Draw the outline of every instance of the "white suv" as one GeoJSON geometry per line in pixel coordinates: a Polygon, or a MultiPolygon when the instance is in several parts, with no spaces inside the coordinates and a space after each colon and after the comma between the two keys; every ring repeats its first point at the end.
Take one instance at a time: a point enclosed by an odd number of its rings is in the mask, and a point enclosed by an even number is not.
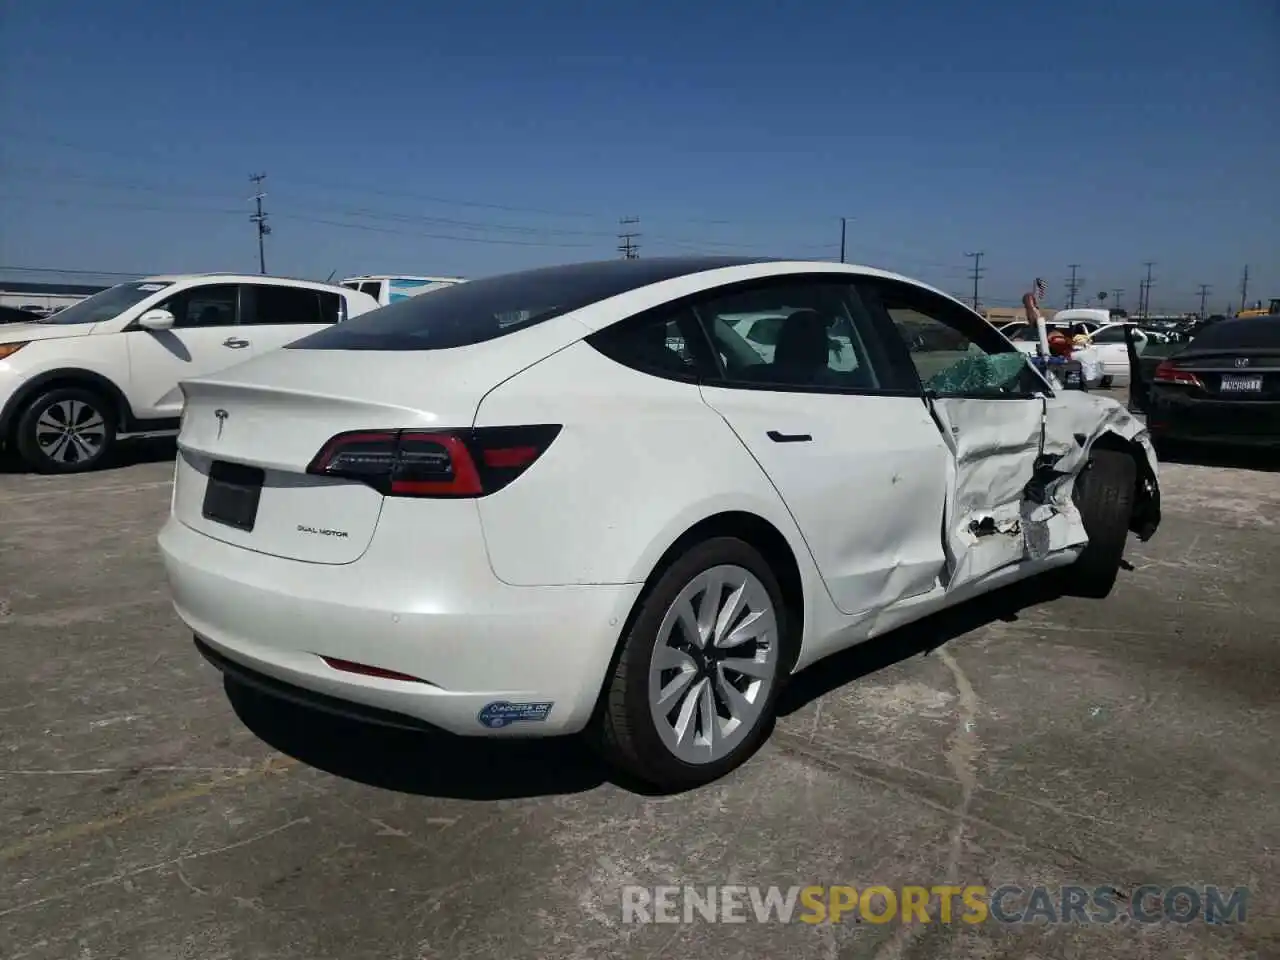
{"type": "Polygon", "coordinates": [[[80,472],[98,467],[118,437],[177,433],[183,404],[180,381],[228,368],[338,322],[377,309],[378,303],[367,294],[327,284],[251,275],[203,274],[153,277],[114,286],[40,321],[0,326],[0,445],[12,446],[30,468],[46,473],[80,472]]]}

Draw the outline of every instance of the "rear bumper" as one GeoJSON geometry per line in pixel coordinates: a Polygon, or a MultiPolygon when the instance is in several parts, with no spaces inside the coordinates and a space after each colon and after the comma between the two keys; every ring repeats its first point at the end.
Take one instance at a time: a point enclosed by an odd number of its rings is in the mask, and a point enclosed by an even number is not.
{"type": "Polygon", "coordinates": [[[1202,400],[1183,395],[1173,389],[1153,386],[1147,405],[1147,423],[1150,434],[1156,439],[1243,446],[1280,447],[1280,403],[1267,400],[1237,401],[1202,400]]]}
{"type": "Polygon", "coordinates": [[[454,544],[446,565],[424,562],[418,570],[404,569],[402,542],[411,526],[382,525],[362,560],[346,565],[313,564],[278,558],[222,543],[170,519],[158,540],[178,614],[196,636],[201,652],[225,673],[271,695],[369,721],[404,727],[432,727],[463,735],[546,736],[577,732],[590,720],[619,634],[642,585],[545,587],[509,587],[490,572],[478,531],[454,544]],[[348,672],[329,665],[325,656],[420,678],[419,682],[348,672]]]}

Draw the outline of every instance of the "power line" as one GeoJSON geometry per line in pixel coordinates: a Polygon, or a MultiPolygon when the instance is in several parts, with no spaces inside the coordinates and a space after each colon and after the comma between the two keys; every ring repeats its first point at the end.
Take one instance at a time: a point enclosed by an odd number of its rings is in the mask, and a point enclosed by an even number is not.
{"type": "Polygon", "coordinates": [[[642,234],[628,230],[632,226],[639,223],[639,217],[625,217],[618,220],[622,230],[618,233],[619,244],[618,249],[625,259],[634,259],[638,258],[639,245],[635,241],[642,234]]]}
{"type": "Polygon", "coordinates": [[[262,191],[261,186],[266,177],[264,173],[250,175],[249,180],[255,184],[258,193],[252,198],[256,204],[256,212],[249,217],[250,221],[256,223],[261,275],[266,275],[264,239],[266,235],[270,234],[271,229],[267,221],[269,216],[263,211],[262,201],[266,195],[262,191]]]}
{"type": "MultiPolygon", "coordinates": [[[[280,207],[281,196],[293,196],[295,186],[393,198],[405,198],[425,202],[547,216],[606,220],[606,215],[581,211],[557,210],[467,199],[458,199],[416,192],[290,177],[284,180],[277,173],[273,190],[278,202],[271,219],[281,219],[290,206],[280,207]]],[[[317,213],[401,222],[422,222],[479,231],[487,230],[542,236],[616,237],[615,231],[519,225],[360,209],[338,209],[336,205],[322,202],[313,206],[317,213]]],[[[159,186],[50,170],[43,166],[31,170],[46,177],[52,172],[62,179],[119,188],[185,197],[211,198],[214,194],[202,187],[159,186]]],[[[734,218],[680,217],[669,222],[727,227],[748,225],[793,226],[812,225],[818,218],[734,218]]],[[[748,244],[733,241],[646,234],[649,242],[660,241],[701,250],[712,248],[751,251],[772,248],[768,242],[748,244]]],[[[880,246],[866,249],[869,255],[886,260],[892,265],[907,261],[916,269],[946,269],[952,265],[921,258],[916,250],[880,246]]],[[[89,154],[139,161],[139,153],[106,150],[99,145],[79,144],[59,139],[15,135],[14,139],[53,144],[89,154]]],[[[834,252],[829,244],[811,245],[802,248],[834,252]]],[[[543,245],[582,248],[583,244],[547,244],[543,245]]],[[[330,219],[329,224],[364,229],[354,224],[338,224],[330,219]]],[[[509,244],[513,242],[496,239],[487,242],[509,244]]],[[[802,249],[793,244],[785,244],[793,250],[802,249]]],[[[315,201],[305,200],[309,207],[315,201]]]]}
{"type": "Polygon", "coordinates": [[[1067,282],[1066,287],[1068,294],[1068,300],[1067,309],[1074,308],[1078,291],[1084,278],[1077,278],[1077,272],[1080,266],[1079,264],[1070,264],[1071,276],[1067,282]]]}
{"type": "Polygon", "coordinates": [[[982,250],[976,252],[966,253],[965,256],[974,260],[974,265],[970,275],[973,285],[972,306],[975,312],[979,310],[980,299],[979,298],[979,281],[983,274],[981,266],[981,261],[985,254],[982,250]]]}
{"type": "Polygon", "coordinates": [[[1205,284],[1200,284],[1198,290],[1200,298],[1200,305],[1199,316],[1202,320],[1206,315],[1206,303],[1209,292],[1211,289],[1211,285],[1205,284]]]}
{"type": "Polygon", "coordinates": [[[430,233],[340,221],[306,215],[277,213],[273,215],[278,219],[324,225],[347,229],[464,243],[549,248],[584,248],[592,245],[580,243],[557,243],[529,240],[519,240],[499,238],[471,237],[430,233]]]}

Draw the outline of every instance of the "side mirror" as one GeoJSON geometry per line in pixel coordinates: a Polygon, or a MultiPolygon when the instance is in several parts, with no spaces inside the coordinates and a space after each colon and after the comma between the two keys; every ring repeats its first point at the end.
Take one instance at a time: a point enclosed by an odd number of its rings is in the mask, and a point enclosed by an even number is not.
{"type": "Polygon", "coordinates": [[[139,316],[136,322],[139,327],[148,330],[157,331],[170,330],[175,324],[175,317],[171,312],[165,309],[151,309],[139,316]]]}

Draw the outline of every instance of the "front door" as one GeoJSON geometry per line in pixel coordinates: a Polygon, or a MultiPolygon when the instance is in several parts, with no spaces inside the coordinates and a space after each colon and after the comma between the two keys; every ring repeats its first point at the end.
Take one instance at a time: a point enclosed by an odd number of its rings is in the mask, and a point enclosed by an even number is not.
{"type": "Polygon", "coordinates": [[[718,354],[722,379],[702,385],[703,400],[722,416],[762,468],[792,514],[836,606],[847,615],[869,613],[936,588],[946,562],[939,536],[946,496],[948,451],[917,386],[904,385],[874,334],[850,282],[828,276],[756,283],[693,305],[718,354]],[[767,317],[770,335],[756,338],[753,324],[767,317]]]}
{"type": "Polygon", "coordinates": [[[156,306],[170,311],[175,317],[175,327],[165,331],[130,330],[125,333],[128,347],[130,374],[126,395],[136,416],[143,420],[176,419],[181,415],[183,400],[179,381],[216,372],[249,359],[254,353],[252,333],[240,325],[239,285],[235,284],[210,284],[190,287],[175,294],[156,306]]]}
{"type": "Polygon", "coordinates": [[[1027,359],[976,314],[949,298],[912,284],[886,279],[869,279],[859,283],[866,303],[883,326],[897,332],[896,344],[920,381],[948,452],[946,508],[942,528],[947,561],[946,584],[953,591],[1027,558],[1027,490],[1033,479],[1042,444],[1046,384],[1030,366],[1027,359]]]}

